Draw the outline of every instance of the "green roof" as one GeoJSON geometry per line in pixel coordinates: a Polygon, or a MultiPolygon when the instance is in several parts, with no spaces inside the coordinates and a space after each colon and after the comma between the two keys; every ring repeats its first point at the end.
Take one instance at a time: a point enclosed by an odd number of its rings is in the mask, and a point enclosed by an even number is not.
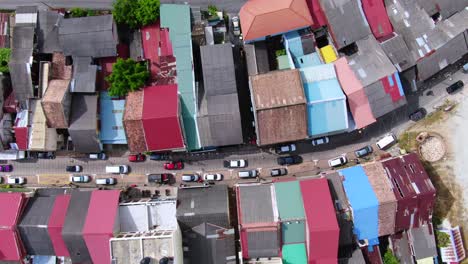
{"type": "Polygon", "coordinates": [[[306,231],[305,226],[305,222],[303,221],[291,221],[289,222],[283,222],[282,225],[282,240],[283,244],[298,243],[304,243],[305,241],[305,233],[306,231]]]}
{"type": "Polygon", "coordinates": [[[284,55],[277,57],[278,67],[279,70],[288,69],[290,69],[289,59],[287,55],[284,55]]]}
{"type": "Polygon", "coordinates": [[[176,62],[177,77],[178,89],[181,96],[182,106],[182,115],[184,123],[184,128],[188,150],[195,150],[201,147],[199,139],[197,121],[196,116],[197,110],[194,75],[193,68],[192,44],[191,37],[190,7],[188,5],[162,4],[160,8],[160,20],[162,28],[169,28],[169,33],[176,62]]]}
{"type": "Polygon", "coordinates": [[[277,203],[277,207],[279,212],[279,216],[282,221],[293,219],[303,219],[305,218],[303,202],[300,187],[298,181],[291,181],[289,182],[283,182],[275,183],[275,190],[277,203]]]}
{"type": "Polygon", "coordinates": [[[299,243],[301,244],[294,244],[284,245],[282,249],[282,252],[283,264],[307,264],[307,262],[306,247],[304,243],[299,243]]]}

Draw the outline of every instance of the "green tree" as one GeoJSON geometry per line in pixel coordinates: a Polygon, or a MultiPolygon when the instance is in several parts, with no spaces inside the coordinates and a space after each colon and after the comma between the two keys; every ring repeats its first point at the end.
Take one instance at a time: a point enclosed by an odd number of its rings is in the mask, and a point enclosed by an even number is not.
{"type": "Polygon", "coordinates": [[[113,68],[112,72],[106,79],[109,83],[110,87],[108,92],[110,96],[119,96],[119,97],[127,95],[129,92],[138,90],[143,87],[146,81],[149,77],[149,73],[147,69],[146,65],[136,62],[131,59],[125,59],[118,58],[116,63],[113,64],[113,68]]]}
{"type": "Polygon", "coordinates": [[[113,4],[113,12],[114,18],[118,23],[122,24],[126,24],[132,28],[136,28],[153,23],[159,18],[160,12],[160,0],[116,0],[113,4]]]}
{"type": "Polygon", "coordinates": [[[0,48],[0,72],[4,73],[8,73],[9,71],[8,63],[10,59],[10,55],[11,51],[9,48],[0,48]]]}
{"type": "Polygon", "coordinates": [[[77,7],[70,9],[71,16],[75,18],[78,17],[83,17],[87,16],[88,12],[87,10],[77,7]]]}
{"type": "Polygon", "coordinates": [[[87,11],[87,16],[97,16],[98,14],[99,13],[95,10],[89,9],[87,11]]]}
{"type": "Polygon", "coordinates": [[[436,233],[436,238],[438,247],[445,247],[449,246],[451,241],[450,240],[450,236],[447,234],[443,232],[437,230],[436,233]]]}
{"type": "Polygon", "coordinates": [[[388,248],[384,255],[383,262],[385,264],[399,264],[399,260],[393,255],[392,251],[388,248]]]}
{"type": "Polygon", "coordinates": [[[213,5],[209,5],[208,8],[208,12],[212,17],[217,16],[218,9],[217,7],[213,5]]]}

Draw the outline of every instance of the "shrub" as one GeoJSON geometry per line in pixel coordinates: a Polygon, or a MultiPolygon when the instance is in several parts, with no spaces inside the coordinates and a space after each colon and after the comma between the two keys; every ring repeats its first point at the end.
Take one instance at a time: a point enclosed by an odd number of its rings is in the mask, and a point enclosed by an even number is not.
{"type": "Polygon", "coordinates": [[[118,58],[116,63],[114,63],[112,72],[106,79],[109,83],[110,87],[108,92],[110,96],[117,96],[121,97],[127,95],[129,92],[138,90],[143,86],[150,75],[145,64],[138,63],[131,59],[123,60],[125,59],[118,58]]]}

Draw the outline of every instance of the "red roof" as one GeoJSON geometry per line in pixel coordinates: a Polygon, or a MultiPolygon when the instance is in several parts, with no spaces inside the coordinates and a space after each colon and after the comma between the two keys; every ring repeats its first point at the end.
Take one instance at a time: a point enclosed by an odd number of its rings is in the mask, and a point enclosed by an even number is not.
{"type": "Polygon", "coordinates": [[[346,58],[343,57],[334,62],[338,79],[343,90],[347,97],[348,103],[354,120],[356,125],[356,129],[360,129],[369,125],[377,121],[373,115],[366,93],[363,86],[359,80],[355,75],[353,71],[349,66],[346,58]]]}
{"type": "Polygon", "coordinates": [[[159,21],[150,25],[145,26],[141,28],[141,34],[144,57],[150,61],[150,66],[151,76],[155,76],[159,70],[159,58],[160,36],[160,26],[159,21]]]}
{"type": "Polygon", "coordinates": [[[143,90],[144,94],[143,111],[143,125],[145,133],[146,144],[149,151],[163,150],[178,149],[185,148],[179,116],[179,102],[177,84],[170,84],[168,85],[164,85],[148,87],[143,90]]]}
{"type": "Polygon", "coordinates": [[[305,0],[250,0],[243,5],[239,13],[242,31],[245,40],[253,40],[262,38],[270,35],[274,35],[294,30],[311,26],[313,23],[312,18],[305,0]]]}
{"type": "Polygon", "coordinates": [[[15,134],[16,142],[17,145],[19,150],[27,150],[28,148],[28,142],[29,132],[28,127],[15,127],[14,130],[15,134]]]}
{"type": "Polygon", "coordinates": [[[373,34],[377,39],[386,37],[391,34],[392,34],[393,30],[391,23],[387,14],[386,8],[383,0],[362,0],[361,2],[366,17],[373,34]]]}
{"type": "Polygon", "coordinates": [[[5,48],[9,46],[9,42],[8,44],[9,39],[7,35],[4,35],[5,32],[7,32],[7,28],[9,24],[8,21],[9,21],[9,17],[10,15],[6,13],[0,13],[0,48],[5,48]]]}
{"type": "Polygon", "coordinates": [[[26,200],[25,196],[21,193],[0,193],[0,261],[19,261],[24,257],[26,253],[16,226],[18,222],[26,200]]]}
{"type": "Polygon", "coordinates": [[[301,190],[307,222],[307,235],[306,233],[308,248],[308,263],[337,263],[339,236],[339,227],[337,222],[335,209],[332,200],[327,180],[325,177],[320,179],[315,179],[300,181],[301,190]]]}
{"type": "Polygon", "coordinates": [[[115,225],[118,214],[118,208],[120,192],[119,190],[96,190],[92,192],[88,209],[88,212],[83,229],[83,236],[90,255],[94,263],[107,264],[111,263],[109,251],[110,252],[109,240],[113,235],[115,225]]]}
{"type": "Polygon", "coordinates": [[[308,7],[313,20],[313,28],[318,28],[324,26],[328,24],[327,19],[320,5],[320,4],[319,0],[307,0],[308,7]]]}
{"type": "Polygon", "coordinates": [[[169,31],[168,29],[161,29],[161,35],[160,33],[161,43],[161,57],[168,56],[172,56],[173,54],[172,44],[170,40],[169,31]]]}
{"type": "Polygon", "coordinates": [[[62,235],[62,230],[65,220],[66,214],[70,200],[71,196],[69,195],[57,195],[49,219],[48,226],[48,230],[51,241],[56,255],[59,256],[70,256],[67,248],[63,240],[62,235]]]}

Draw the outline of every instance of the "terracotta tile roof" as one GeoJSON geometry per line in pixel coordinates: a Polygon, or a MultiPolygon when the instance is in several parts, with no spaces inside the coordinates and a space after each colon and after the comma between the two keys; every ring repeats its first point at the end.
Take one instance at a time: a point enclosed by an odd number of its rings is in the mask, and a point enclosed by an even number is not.
{"type": "Polygon", "coordinates": [[[127,138],[128,145],[131,152],[141,152],[146,151],[146,144],[145,140],[143,124],[142,120],[143,110],[143,91],[139,91],[135,92],[132,92],[128,94],[125,106],[125,110],[123,120],[124,125],[127,138]]]}

